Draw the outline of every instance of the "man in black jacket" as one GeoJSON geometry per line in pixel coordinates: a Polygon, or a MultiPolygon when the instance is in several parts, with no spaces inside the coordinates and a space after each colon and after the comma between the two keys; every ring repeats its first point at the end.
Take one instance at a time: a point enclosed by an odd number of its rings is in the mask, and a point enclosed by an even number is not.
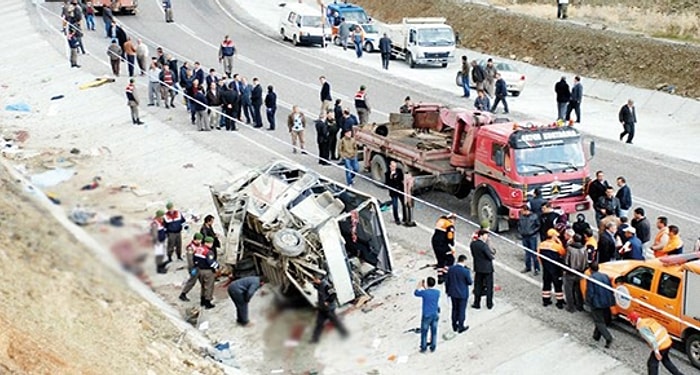
{"type": "Polygon", "coordinates": [[[642,207],[638,207],[634,209],[633,218],[631,221],[631,226],[636,229],[636,234],[640,241],[644,244],[650,241],[651,237],[650,222],[645,216],[645,211],[642,207]]]}
{"type": "Polygon", "coordinates": [[[617,231],[617,224],[611,221],[605,224],[605,230],[600,233],[599,236],[597,252],[598,252],[598,263],[605,263],[615,259],[616,255],[616,244],[615,235],[617,231]]]}
{"type": "Polygon", "coordinates": [[[318,308],[316,323],[312,336],[311,343],[318,343],[321,334],[327,320],[330,320],[338,330],[342,337],[347,337],[349,333],[336,314],[336,293],[332,286],[326,278],[321,279],[317,278],[313,278],[313,283],[318,293],[318,308]]]}
{"type": "Polygon", "coordinates": [[[225,117],[224,123],[226,130],[235,131],[236,129],[236,122],[239,115],[236,108],[240,108],[240,101],[238,93],[234,89],[230,88],[225,88],[226,86],[222,87],[221,97],[222,107],[224,111],[225,117]]]}
{"type": "MultiPolygon", "coordinates": [[[[593,282],[587,282],[586,300],[591,307],[591,312],[595,326],[593,337],[597,342],[603,336],[606,340],[605,348],[609,348],[613,340],[613,338],[607,328],[606,321],[609,320],[610,312],[609,308],[615,304],[615,300],[613,292],[593,282]]],[[[603,284],[609,288],[612,288],[609,276],[600,272],[598,265],[595,261],[590,266],[592,273],[589,277],[603,284]]]]}
{"type": "Polygon", "coordinates": [[[629,99],[626,105],[622,106],[620,110],[618,115],[620,123],[623,127],[623,132],[621,132],[619,138],[621,142],[626,134],[628,137],[626,143],[631,144],[635,134],[635,125],[637,121],[636,117],[636,113],[633,100],[629,99]]]}
{"type": "Polygon", "coordinates": [[[504,114],[509,114],[508,105],[506,99],[508,93],[507,89],[507,85],[504,79],[502,78],[500,73],[495,73],[495,96],[496,98],[491,109],[491,113],[495,113],[496,108],[501,101],[503,104],[504,110],[504,114]]]}
{"type": "Polygon", "coordinates": [[[388,70],[389,63],[391,55],[391,40],[385,32],[382,37],[379,41],[379,50],[381,55],[382,67],[383,69],[388,70]]]}
{"type": "Polygon", "coordinates": [[[486,74],[483,68],[478,64],[475,59],[471,63],[472,68],[471,71],[472,80],[477,90],[484,90],[484,82],[486,78],[486,74]]]}
{"type": "Polygon", "coordinates": [[[275,116],[277,107],[276,103],[277,99],[277,96],[272,85],[267,85],[267,93],[265,97],[264,102],[266,109],[266,116],[269,124],[268,131],[274,131],[276,126],[275,116]]]}
{"type": "Polygon", "coordinates": [[[524,205],[521,209],[517,228],[522,240],[522,245],[532,251],[525,251],[525,268],[521,273],[529,273],[533,267],[534,269],[534,275],[537,276],[540,271],[540,266],[536,255],[538,243],[538,233],[539,235],[541,225],[539,217],[530,211],[530,207],[528,205],[524,205]]]}
{"type": "Polygon", "coordinates": [[[480,230],[477,234],[478,238],[470,244],[470,248],[473,259],[475,276],[474,283],[474,289],[473,291],[475,298],[471,308],[480,309],[481,299],[482,295],[486,295],[487,309],[493,309],[493,274],[494,270],[493,265],[494,254],[487,244],[489,233],[487,230],[480,230]]]}
{"type": "Polygon", "coordinates": [[[632,197],[630,188],[627,186],[625,177],[619,176],[616,181],[618,188],[616,195],[616,197],[619,201],[620,205],[620,217],[628,217],[629,211],[632,205],[632,197]]]}
{"type": "Polygon", "coordinates": [[[595,205],[596,213],[596,217],[598,224],[605,217],[613,215],[619,218],[620,216],[620,203],[617,197],[615,197],[613,193],[614,191],[612,187],[608,187],[606,191],[604,196],[599,198],[595,205]]]}
{"type": "Polygon", "coordinates": [[[329,159],[329,148],[330,132],[329,127],[327,121],[327,116],[324,112],[315,122],[315,126],[317,138],[317,144],[319,152],[319,157],[318,164],[323,165],[329,165],[328,161],[329,159]]]}
{"type": "Polygon", "coordinates": [[[588,186],[587,190],[588,194],[591,199],[593,204],[595,205],[599,198],[605,195],[606,190],[610,186],[604,178],[604,172],[600,170],[596,172],[596,179],[591,181],[588,186]]]}
{"type": "Polygon", "coordinates": [[[331,88],[330,83],[327,81],[325,76],[320,76],[319,79],[321,86],[320,96],[321,106],[319,116],[319,118],[327,113],[332,103],[331,88]]]}
{"type": "Polygon", "coordinates": [[[342,128],[343,114],[343,109],[341,105],[341,99],[336,99],[333,114],[333,121],[329,122],[329,129],[330,133],[329,144],[329,153],[331,160],[339,160],[339,156],[337,146],[339,136],[339,132],[342,128]]]}
{"type": "Polygon", "coordinates": [[[253,78],[252,82],[253,86],[251,94],[251,102],[253,109],[253,116],[254,128],[262,128],[263,124],[262,123],[261,111],[261,107],[263,103],[263,92],[262,87],[259,82],[258,78],[253,78]]]}
{"type": "Polygon", "coordinates": [[[556,83],[554,89],[555,89],[558,111],[558,115],[557,120],[565,120],[566,116],[567,107],[571,99],[571,94],[570,89],[565,77],[563,75],[558,83],[556,83]]]}
{"type": "Polygon", "coordinates": [[[581,113],[580,106],[582,101],[583,93],[583,88],[581,82],[580,76],[575,76],[574,80],[574,84],[571,90],[570,102],[569,103],[566,114],[566,121],[570,120],[571,111],[575,111],[576,117],[576,123],[580,123],[581,117],[581,113]]]}
{"type": "MultiPolygon", "coordinates": [[[[396,161],[392,160],[389,165],[389,169],[386,173],[385,179],[385,183],[389,188],[389,194],[391,199],[393,216],[396,224],[400,226],[401,222],[399,216],[398,206],[400,201],[401,207],[401,212],[405,212],[404,194],[403,196],[404,188],[404,182],[403,171],[397,168],[397,164],[396,161]]],[[[405,217],[403,221],[407,221],[405,217]]]]}

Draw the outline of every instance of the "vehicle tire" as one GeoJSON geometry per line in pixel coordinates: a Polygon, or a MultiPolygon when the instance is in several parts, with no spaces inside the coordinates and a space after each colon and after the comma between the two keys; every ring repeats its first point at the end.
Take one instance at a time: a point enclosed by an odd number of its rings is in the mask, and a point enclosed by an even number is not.
{"type": "Polygon", "coordinates": [[[686,353],[692,365],[700,369],[700,333],[693,333],[686,338],[686,353]]]}
{"type": "Polygon", "coordinates": [[[284,228],[274,233],[272,237],[272,244],[276,251],[285,256],[290,257],[295,257],[301,255],[306,249],[306,243],[304,238],[299,231],[289,228],[284,228]]]}
{"type": "Polygon", "coordinates": [[[280,33],[282,37],[283,41],[286,41],[290,40],[286,37],[284,28],[281,28],[280,31],[280,33]]]}
{"type": "Polygon", "coordinates": [[[516,97],[520,96],[521,92],[517,91],[513,91],[512,93],[511,91],[511,95],[514,97],[516,97]]]}
{"type": "Polygon", "coordinates": [[[448,65],[448,63],[442,63],[441,66],[442,68],[446,68],[448,65]]]}
{"type": "Polygon", "coordinates": [[[406,61],[409,66],[411,69],[415,68],[416,65],[411,53],[409,51],[406,56],[406,61]]]}
{"type": "Polygon", "coordinates": [[[340,47],[341,45],[340,38],[337,36],[336,35],[333,39],[333,44],[336,46],[340,47]]]}
{"type": "Polygon", "coordinates": [[[458,71],[455,78],[455,82],[458,87],[462,87],[462,75],[461,71],[458,71]]]}
{"type": "Polygon", "coordinates": [[[297,35],[293,35],[293,39],[292,42],[294,46],[299,46],[299,43],[297,35]]]}
{"type": "Polygon", "coordinates": [[[471,192],[473,188],[471,183],[465,179],[463,179],[459,184],[456,189],[454,193],[455,197],[459,199],[463,199],[467,197],[471,192]]]}
{"type": "Polygon", "coordinates": [[[372,179],[379,184],[383,184],[385,179],[386,172],[388,171],[388,164],[386,159],[383,155],[379,154],[375,154],[372,158],[370,164],[370,170],[372,179]]]}
{"type": "Polygon", "coordinates": [[[490,222],[490,228],[494,228],[497,223],[497,216],[498,208],[494,200],[488,193],[485,193],[479,197],[477,205],[477,215],[479,222],[486,220],[490,222]]]}
{"type": "Polygon", "coordinates": [[[370,53],[374,51],[374,48],[371,42],[366,42],[364,45],[364,51],[368,53],[370,53]]]}

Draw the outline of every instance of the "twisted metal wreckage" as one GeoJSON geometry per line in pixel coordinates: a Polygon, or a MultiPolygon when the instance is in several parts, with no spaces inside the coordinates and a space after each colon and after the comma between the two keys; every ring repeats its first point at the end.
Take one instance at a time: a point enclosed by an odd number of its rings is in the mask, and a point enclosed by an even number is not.
{"type": "Polygon", "coordinates": [[[391,252],[377,199],[324,177],[301,165],[285,161],[275,161],[265,166],[249,171],[231,183],[209,188],[226,235],[220,261],[232,266],[235,278],[256,274],[265,276],[286,295],[299,293],[314,307],[317,303],[317,293],[312,283],[312,279],[327,277],[336,292],[338,304],[342,305],[364,296],[369,298],[369,289],[391,275],[392,267],[391,252]]]}

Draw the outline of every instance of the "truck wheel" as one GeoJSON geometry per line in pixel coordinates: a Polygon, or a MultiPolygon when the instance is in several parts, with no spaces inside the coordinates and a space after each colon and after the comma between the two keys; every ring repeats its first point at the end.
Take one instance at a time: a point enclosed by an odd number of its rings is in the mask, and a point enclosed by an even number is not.
{"type": "Polygon", "coordinates": [[[295,36],[294,34],[292,42],[294,46],[298,46],[299,44],[298,38],[296,34],[295,36]]]}
{"type": "Polygon", "coordinates": [[[373,180],[378,183],[384,183],[385,176],[388,169],[388,165],[386,159],[383,155],[379,154],[375,154],[371,159],[370,168],[371,175],[373,180]]]}
{"type": "Polygon", "coordinates": [[[285,41],[285,42],[289,40],[286,36],[285,34],[285,30],[286,29],[282,28],[280,29],[280,33],[282,37],[283,41],[285,41]]]}
{"type": "Polygon", "coordinates": [[[686,353],[692,365],[700,369],[700,333],[696,333],[690,335],[686,340],[686,353]]]}
{"type": "Polygon", "coordinates": [[[374,48],[371,42],[366,42],[364,45],[364,51],[368,53],[370,53],[374,51],[374,48]]]}
{"type": "Polygon", "coordinates": [[[409,53],[411,52],[407,53],[406,61],[409,66],[411,69],[415,68],[415,64],[416,65],[411,53],[409,53]]]}
{"type": "Polygon", "coordinates": [[[442,63],[441,66],[442,68],[446,68],[448,65],[448,63],[442,63]]]}
{"type": "Polygon", "coordinates": [[[480,196],[477,205],[477,215],[479,222],[486,220],[490,223],[490,228],[495,228],[497,221],[497,208],[496,204],[494,200],[488,193],[484,193],[484,194],[480,196]]]}
{"type": "Polygon", "coordinates": [[[511,92],[511,94],[513,97],[517,97],[520,96],[520,92],[518,91],[515,91],[511,92]]]}
{"type": "Polygon", "coordinates": [[[456,189],[454,194],[456,198],[460,199],[464,199],[465,198],[470,194],[472,190],[472,186],[470,182],[465,179],[463,179],[459,184],[456,189]]]}
{"type": "Polygon", "coordinates": [[[336,35],[333,39],[333,41],[334,45],[339,46],[341,46],[340,38],[337,36],[336,35]]]}
{"type": "Polygon", "coordinates": [[[306,245],[305,240],[299,232],[290,228],[286,228],[274,233],[272,237],[272,244],[276,251],[285,256],[290,257],[295,257],[301,255],[305,250],[306,245]]]}

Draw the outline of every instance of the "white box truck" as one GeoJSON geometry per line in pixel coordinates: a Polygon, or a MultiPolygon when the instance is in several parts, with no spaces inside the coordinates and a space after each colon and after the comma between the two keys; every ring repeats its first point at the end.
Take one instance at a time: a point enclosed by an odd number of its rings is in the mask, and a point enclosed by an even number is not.
{"type": "Polygon", "coordinates": [[[400,24],[384,24],[384,30],[392,41],[392,56],[398,59],[404,59],[412,69],[418,64],[422,65],[433,64],[445,67],[455,59],[455,38],[453,30],[449,25],[445,24],[446,19],[442,17],[427,17],[423,18],[404,18],[400,24]]]}

